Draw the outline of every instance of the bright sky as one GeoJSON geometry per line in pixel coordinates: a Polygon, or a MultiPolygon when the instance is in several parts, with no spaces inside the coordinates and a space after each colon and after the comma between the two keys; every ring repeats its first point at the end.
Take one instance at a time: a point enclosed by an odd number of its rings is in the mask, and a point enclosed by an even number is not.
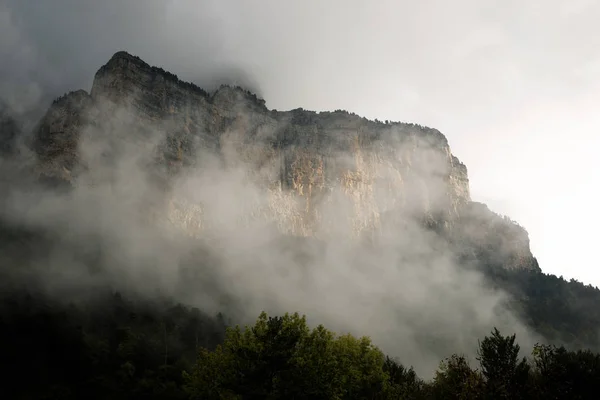
{"type": "Polygon", "coordinates": [[[66,90],[90,87],[94,72],[117,50],[126,50],[204,86],[228,76],[258,88],[270,107],[283,110],[299,107],[319,110],[346,109],[368,117],[419,123],[437,128],[447,136],[455,155],[465,162],[469,170],[473,198],[518,221],[529,231],[533,251],[544,271],[600,286],[600,266],[594,250],[600,218],[594,207],[600,203],[600,172],[595,161],[600,153],[600,19],[600,0],[423,0],[417,1],[293,0],[231,1],[87,0],[0,0],[0,97],[24,109],[46,95],[55,96],[66,90]]]}

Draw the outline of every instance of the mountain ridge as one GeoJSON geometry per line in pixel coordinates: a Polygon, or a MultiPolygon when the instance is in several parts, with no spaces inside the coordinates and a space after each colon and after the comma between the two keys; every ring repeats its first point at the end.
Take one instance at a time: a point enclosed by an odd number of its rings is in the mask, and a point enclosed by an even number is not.
{"type": "MultiPolygon", "coordinates": [[[[97,71],[90,93],[78,90],[56,99],[40,123],[35,147],[41,161],[37,173],[51,179],[74,181],[81,171],[94,169],[81,160],[80,142],[82,136],[98,137],[110,131],[146,132],[157,129],[162,131],[153,162],[161,165],[164,185],[168,186],[171,179],[197,163],[199,152],[209,149],[227,165],[244,164],[246,169],[253,171],[269,197],[269,204],[253,212],[273,221],[285,232],[297,235],[315,235],[332,229],[334,223],[319,207],[331,200],[333,191],[340,192],[350,210],[350,229],[357,233],[383,229],[382,215],[397,212],[422,215],[428,224],[444,227],[450,236],[459,236],[470,242],[478,240],[470,227],[460,230],[452,228],[468,217],[472,218],[475,209],[481,210],[479,225],[497,225],[499,221],[491,211],[479,208],[471,201],[467,168],[451,151],[446,137],[439,130],[409,123],[372,121],[346,111],[309,111],[299,108],[287,111],[268,110],[265,100],[240,87],[223,86],[211,93],[168,72],[124,51],[118,51],[97,71]],[[116,118],[115,113],[126,109],[127,116],[116,118]]],[[[507,267],[538,267],[530,251],[528,234],[524,228],[506,220],[501,222],[511,234],[502,238],[506,249],[507,267]]],[[[173,219],[194,220],[195,229],[206,224],[202,219],[207,213],[195,207],[172,205],[173,219]]],[[[175,204],[189,203],[176,200],[175,204]]]]}

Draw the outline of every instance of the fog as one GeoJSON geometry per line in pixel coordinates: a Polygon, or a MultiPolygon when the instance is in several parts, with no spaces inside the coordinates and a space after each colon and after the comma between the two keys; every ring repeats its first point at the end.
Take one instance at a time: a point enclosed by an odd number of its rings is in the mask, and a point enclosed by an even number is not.
{"type": "MultiPolygon", "coordinates": [[[[597,2],[477,1],[403,3],[384,1],[369,5],[351,1],[259,2],[221,1],[136,2],[132,1],[2,0],[0,4],[0,99],[31,124],[30,114],[45,110],[51,99],[71,89],[89,89],[95,72],[116,50],[125,50],[210,90],[221,83],[240,84],[262,95],[270,108],[346,109],[371,118],[416,122],[438,128],[448,137],[454,153],[468,166],[473,197],[520,222],[530,233],[534,253],[545,271],[597,284],[599,279],[591,264],[591,227],[600,222],[590,210],[598,201],[594,163],[600,122],[594,110],[598,100],[597,74],[600,57],[596,20],[600,14],[597,2]]],[[[387,231],[376,251],[331,234],[305,246],[311,265],[305,267],[280,239],[279,233],[262,219],[238,221],[248,215],[248,197],[253,209],[273,203],[272,193],[247,178],[243,162],[233,153],[226,163],[203,154],[200,166],[178,179],[168,197],[190,199],[205,204],[203,214],[213,220],[212,237],[188,238],[168,221],[169,199],[154,205],[158,220],[148,221],[138,211],[147,200],[164,198],[150,182],[144,165],[165,128],[156,125],[152,137],[120,145],[123,151],[110,167],[111,184],[86,185],[86,179],[102,180],[103,167],[97,157],[109,132],[83,140],[81,149],[96,176],[83,176],[76,191],[67,195],[19,189],[11,193],[5,216],[24,226],[43,227],[60,234],[60,242],[101,246],[101,264],[109,268],[108,279],[115,285],[128,285],[145,294],[158,289],[214,311],[227,307],[250,320],[261,310],[306,312],[312,323],[324,322],[330,328],[371,335],[377,344],[427,375],[439,362],[438,348],[427,341],[426,332],[445,333],[459,344],[454,349],[472,353],[477,341],[502,314],[505,328],[517,332],[523,348],[535,339],[504,309],[505,294],[485,289],[480,275],[454,265],[452,252],[417,224],[409,221],[403,232],[387,231]],[[197,263],[196,252],[206,252],[202,284],[196,288],[182,287],[181,266],[197,263]]],[[[74,283],[92,279],[73,255],[59,246],[49,257],[51,268],[71,271],[74,283]]],[[[343,221],[349,206],[342,201],[322,206],[331,220],[343,221]]],[[[126,118],[127,110],[113,118],[126,118]]]]}
{"type": "Polygon", "coordinates": [[[597,112],[600,37],[596,22],[600,14],[600,4],[592,0],[552,1],[526,0],[509,2],[462,0],[449,3],[439,0],[412,2],[381,1],[366,4],[356,1],[262,1],[256,4],[240,1],[168,1],[150,0],[143,2],[110,0],[101,2],[66,0],[1,0],[0,5],[0,97],[19,110],[28,109],[42,101],[42,110],[50,99],[70,89],[89,88],[94,73],[115,51],[124,49],[206,88],[219,82],[237,82],[261,93],[271,108],[347,109],[372,118],[417,122],[436,127],[448,136],[456,154],[469,166],[473,197],[522,223],[531,233],[533,250],[545,271],[595,284],[600,283],[596,268],[590,265],[593,235],[587,230],[599,222],[594,213],[586,212],[599,202],[594,164],[600,121],[597,112]]]}
{"type": "MultiPolygon", "coordinates": [[[[48,294],[69,299],[101,284],[146,296],[169,296],[210,313],[225,312],[235,323],[251,323],[263,309],[272,314],[297,311],[307,315],[311,325],[321,323],[337,331],[370,336],[378,346],[427,377],[435,370],[441,358],[457,351],[474,357],[477,341],[496,326],[507,332],[516,332],[525,349],[538,339],[507,309],[508,296],[487,286],[479,273],[456,263],[456,256],[444,239],[425,228],[416,214],[423,205],[423,197],[408,195],[400,205],[398,196],[388,191],[389,181],[373,181],[368,188],[356,188],[358,196],[342,184],[332,185],[330,193],[310,204],[312,215],[320,216],[309,224],[304,203],[276,185],[280,160],[266,156],[259,169],[246,148],[235,141],[250,127],[237,126],[221,136],[221,154],[198,146],[194,163],[164,185],[156,184],[162,178],[152,162],[173,120],[138,126],[136,112],[121,106],[82,131],[78,150],[85,169],[76,177],[74,189],[64,192],[19,183],[20,175],[11,176],[11,190],[3,195],[2,218],[13,225],[45,233],[53,240],[50,250],[38,250],[33,268],[48,294]],[[399,224],[372,221],[371,202],[361,198],[369,191],[377,194],[378,214],[398,210],[399,224]],[[379,224],[375,241],[369,240],[371,223],[379,224]]],[[[412,169],[424,186],[440,187],[448,163],[444,153],[431,150],[428,140],[410,146],[399,139],[395,151],[412,154],[412,169]]],[[[430,191],[427,203],[432,213],[446,205],[442,191],[430,191]]],[[[342,153],[332,156],[336,165],[353,165],[353,155],[342,153]]],[[[285,126],[276,126],[261,133],[265,140],[285,126]]],[[[21,149],[27,160],[27,148],[21,149]]]]}

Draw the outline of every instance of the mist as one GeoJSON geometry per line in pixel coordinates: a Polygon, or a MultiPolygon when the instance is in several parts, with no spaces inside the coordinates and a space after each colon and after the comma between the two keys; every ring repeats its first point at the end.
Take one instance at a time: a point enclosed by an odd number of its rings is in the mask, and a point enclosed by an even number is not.
{"type": "Polygon", "coordinates": [[[353,1],[299,1],[250,3],[239,1],[169,1],[151,0],[143,2],[109,0],[101,2],[66,0],[1,0],[0,5],[0,101],[9,104],[25,123],[38,119],[53,98],[69,90],[89,87],[94,73],[116,50],[126,50],[209,89],[221,83],[238,83],[262,95],[271,108],[346,109],[371,118],[413,121],[440,129],[449,137],[456,155],[469,166],[473,198],[520,222],[530,231],[533,250],[547,272],[596,284],[600,282],[595,268],[587,268],[594,246],[590,218],[598,218],[586,212],[599,202],[594,165],[600,122],[595,111],[598,98],[599,37],[597,27],[600,3],[588,0],[563,2],[530,0],[502,2],[462,0],[451,4],[437,0],[416,3],[383,1],[367,5],[353,1]]]}
{"type": "MultiPolygon", "coordinates": [[[[306,197],[297,196],[277,185],[280,162],[239,141],[247,135],[244,124],[237,124],[221,136],[220,153],[197,143],[193,162],[174,177],[155,165],[157,150],[165,140],[172,120],[138,126],[134,109],[97,106],[110,111],[100,123],[82,130],[78,150],[83,167],[74,180],[74,188],[64,192],[26,181],[2,164],[3,174],[11,184],[3,195],[2,219],[10,225],[43,233],[52,240],[50,248],[34,250],[30,267],[46,292],[68,302],[95,287],[105,286],[146,297],[167,296],[210,313],[223,312],[236,323],[252,323],[261,310],[273,314],[299,311],[314,325],[321,323],[336,331],[370,336],[384,351],[416,369],[421,376],[431,376],[441,358],[457,351],[474,357],[477,342],[495,326],[506,332],[516,332],[525,349],[538,340],[510,310],[507,294],[490,288],[478,271],[457,263],[457,256],[445,240],[424,227],[417,214],[424,211],[435,214],[448,206],[444,191],[431,191],[425,199],[409,180],[404,183],[408,194],[401,198],[388,190],[393,171],[384,180],[371,180],[367,189],[334,183],[330,192],[306,205],[306,197]],[[376,202],[360,197],[366,193],[376,193],[376,202]],[[395,221],[382,215],[389,212],[396,212],[395,221]]],[[[388,135],[398,137],[392,150],[398,154],[414,153],[411,167],[421,185],[439,189],[448,167],[442,153],[433,150],[425,138],[409,144],[390,126],[388,135]]],[[[351,170],[361,163],[354,156],[343,152],[333,155],[334,164],[351,170]]],[[[285,121],[260,132],[259,140],[271,140],[285,121]]],[[[37,160],[25,146],[21,152],[24,168],[37,160]]],[[[237,119],[250,122],[251,116],[240,108],[237,119]]],[[[367,148],[361,155],[365,160],[372,156],[367,148]]]]}

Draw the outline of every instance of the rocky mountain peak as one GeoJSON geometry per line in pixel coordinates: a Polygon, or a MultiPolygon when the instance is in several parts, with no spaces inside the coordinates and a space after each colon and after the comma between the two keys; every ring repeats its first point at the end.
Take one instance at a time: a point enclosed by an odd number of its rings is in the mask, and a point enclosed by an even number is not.
{"type": "MultiPolygon", "coordinates": [[[[494,233],[508,253],[500,258],[513,266],[534,265],[525,231],[510,221],[495,218],[491,211],[478,208],[471,202],[467,169],[451,152],[446,137],[438,130],[410,123],[372,121],[347,111],[320,112],[298,109],[282,112],[268,109],[264,100],[240,87],[222,86],[212,94],[158,67],[151,66],[136,56],[120,50],[97,71],[89,96],[85,91],[73,92],[56,100],[40,124],[37,145],[41,174],[79,183],[81,171],[93,171],[96,167],[82,153],[82,142],[110,137],[111,145],[102,153],[105,158],[123,152],[122,148],[136,137],[146,138],[139,143],[155,143],[151,165],[161,171],[164,186],[197,165],[209,153],[218,158],[225,168],[243,167],[251,181],[261,188],[267,201],[256,205],[246,217],[272,221],[283,233],[304,236],[326,235],[344,225],[353,236],[376,232],[393,221],[388,215],[415,216],[458,240],[474,244],[482,231],[470,229],[475,223],[494,233]],[[339,212],[345,210],[345,224],[340,224],[339,212]],[[338,213],[330,213],[333,202],[338,213]],[[498,228],[502,223],[513,228],[498,228]]],[[[171,221],[198,235],[211,226],[209,206],[201,201],[171,197],[167,194],[171,221]]]]}

